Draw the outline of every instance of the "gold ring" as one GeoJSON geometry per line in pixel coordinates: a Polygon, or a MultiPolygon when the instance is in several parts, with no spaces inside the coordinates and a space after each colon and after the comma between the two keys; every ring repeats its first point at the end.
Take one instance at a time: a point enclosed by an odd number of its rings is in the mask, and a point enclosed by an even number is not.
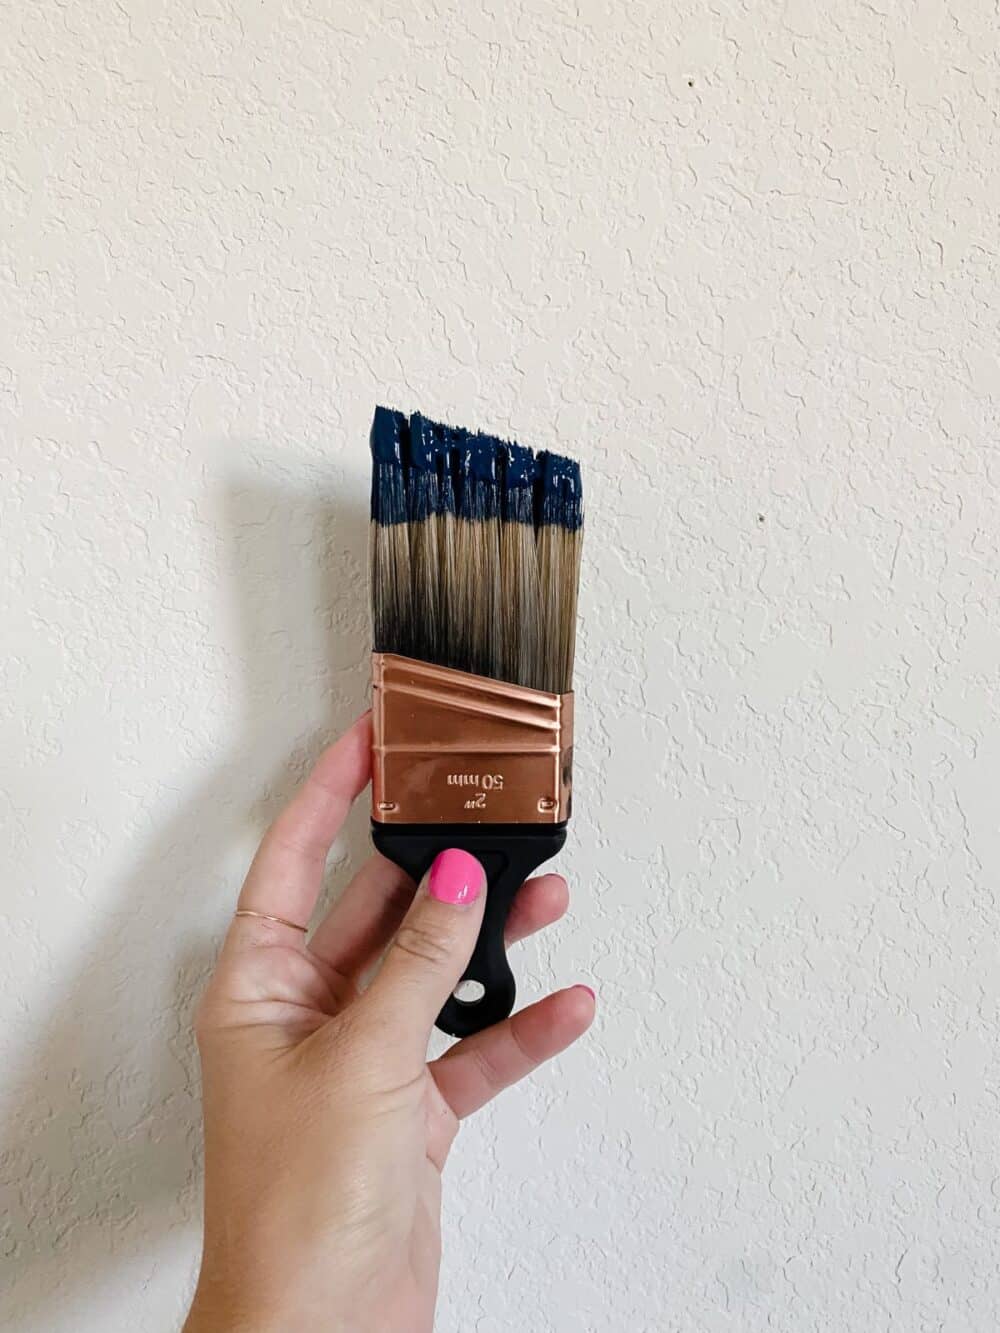
{"type": "Polygon", "coordinates": [[[279,916],[267,914],[247,909],[237,909],[233,915],[237,917],[250,917],[278,923],[304,933],[308,933],[308,927],[298,924],[279,916]]]}

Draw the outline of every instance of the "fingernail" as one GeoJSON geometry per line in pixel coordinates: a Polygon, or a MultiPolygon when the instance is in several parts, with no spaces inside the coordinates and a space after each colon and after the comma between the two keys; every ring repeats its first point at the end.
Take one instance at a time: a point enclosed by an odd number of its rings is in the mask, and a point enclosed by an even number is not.
{"type": "Polygon", "coordinates": [[[588,985],[582,983],[578,983],[572,988],[577,989],[581,989],[589,994],[592,1000],[596,1001],[596,995],[594,990],[588,985]]]}
{"type": "Polygon", "coordinates": [[[454,905],[462,905],[474,902],[479,896],[485,884],[485,875],[482,865],[474,856],[460,849],[447,849],[438,854],[431,867],[428,883],[428,893],[437,900],[454,905]]]}

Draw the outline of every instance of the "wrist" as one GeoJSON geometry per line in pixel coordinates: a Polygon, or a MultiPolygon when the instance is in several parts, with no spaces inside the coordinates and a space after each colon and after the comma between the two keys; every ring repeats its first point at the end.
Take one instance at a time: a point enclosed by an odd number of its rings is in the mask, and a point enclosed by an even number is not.
{"type": "MultiPolygon", "coordinates": [[[[200,1303],[197,1296],[180,1333],[288,1333],[290,1326],[303,1333],[306,1326],[299,1323],[248,1316],[244,1313],[224,1310],[218,1307],[200,1303]]],[[[323,1322],[323,1333],[350,1333],[355,1325],[323,1322]]]]}
{"type": "Polygon", "coordinates": [[[244,1312],[224,1308],[220,1305],[206,1301],[196,1294],[186,1321],[181,1333],[279,1333],[278,1325],[248,1315],[244,1312]]]}

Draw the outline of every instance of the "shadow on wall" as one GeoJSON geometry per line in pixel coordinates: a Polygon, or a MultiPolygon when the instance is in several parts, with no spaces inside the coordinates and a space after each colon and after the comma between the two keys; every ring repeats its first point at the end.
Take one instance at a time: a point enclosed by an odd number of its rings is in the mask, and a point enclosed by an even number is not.
{"type": "MultiPolygon", "coordinates": [[[[127,1264],[137,1302],[155,1271],[168,1231],[196,1224],[200,1213],[200,1112],[191,1016],[218,944],[184,923],[204,919],[204,903],[235,903],[233,855],[256,836],[290,794],[319,749],[364,707],[370,642],[366,591],[367,512],[255,481],[232,484],[224,497],[223,557],[233,568],[241,632],[238,661],[244,679],[216,683],[215,692],[244,688],[245,726],[229,755],[202,783],[179,799],[175,813],[147,838],[113,898],[75,976],[68,978],[48,1022],[23,1057],[29,1072],[11,1099],[14,1114],[0,1130],[0,1251],[5,1270],[0,1325],[23,1331],[73,1327],[73,1311],[91,1305],[105,1281],[127,1264]],[[304,720],[324,716],[329,719],[314,735],[302,736],[304,720]],[[269,774],[294,737],[300,736],[298,752],[269,774]]],[[[367,817],[357,809],[339,845],[345,852],[332,871],[337,888],[368,848],[367,817]]],[[[172,793],[152,754],[140,773],[160,811],[172,793]]],[[[163,693],[183,712],[183,682],[163,682],[163,693]]],[[[177,1292],[178,1326],[189,1291],[177,1292]]],[[[135,1307],[130,1327],[141,1327],[141,1306],[135,1307]]],[[[120,836],[138,842],[135,823],[120,836]]]]}

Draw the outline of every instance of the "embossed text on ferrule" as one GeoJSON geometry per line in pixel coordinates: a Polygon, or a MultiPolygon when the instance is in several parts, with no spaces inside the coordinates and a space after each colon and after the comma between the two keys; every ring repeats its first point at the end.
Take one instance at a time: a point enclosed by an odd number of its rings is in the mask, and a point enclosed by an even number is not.
{"type": "Polygon", "coordinates": [[[390,654],[373,654],[373,819],[386,823],[558,823],[568,817],[570,800],[573,711],[573,695],[557,695],[390,654]]]}

